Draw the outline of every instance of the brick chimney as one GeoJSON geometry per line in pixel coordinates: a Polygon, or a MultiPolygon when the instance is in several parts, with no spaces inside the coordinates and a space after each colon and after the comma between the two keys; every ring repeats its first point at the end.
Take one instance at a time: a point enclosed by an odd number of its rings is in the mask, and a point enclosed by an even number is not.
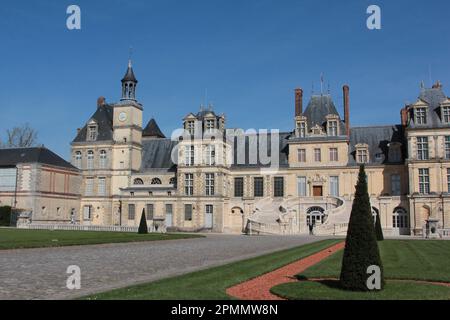
{"type": "Polygon", "coordinates": [[[297,88],[296,90],[295,88],[295,116],[301,116],[303,112],[303,91],[301,88],[297,88]]]}
{"type": "Polygon", "coordinates": [[[98,98],[97,101],[97,107],[100,107],[104,105],[105,103],[105,97],[102,96],[98,98]]]}
{"type": "Polygon", "coordinates": [[[344,119],[346,131],[346,134],[349,139],[350,136],[350,116],[349,111],[350,113],[349,106],[349,87],[348,85],[344,85],[343,88],[343,93],[344,113],[344,119]]]}
{"type": "Polygon", "coordinates": [[[405,107],[401,109],[400,113],[401,117],[401,124],[404,128],[405,127],[407,126],[408,118],[408,106],[405,106],[405,107]]]}

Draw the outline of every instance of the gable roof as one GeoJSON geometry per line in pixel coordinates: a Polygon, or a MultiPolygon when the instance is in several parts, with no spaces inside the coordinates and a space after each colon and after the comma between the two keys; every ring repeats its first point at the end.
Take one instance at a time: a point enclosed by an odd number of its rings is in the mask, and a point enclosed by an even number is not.
{"type": "Polygon", "coordinates": [[[108,141],[113,140],[113,105],[104,104],[104,105],[99,106],[95,112],[89,120],[84,126],[78,133],[73,142],[86,142],[87,138],[87,131],[88,123],[92,120],[96,121],[98,126],[98,130],[97,141],[108,141]]]}
{"type": "Polygon", "coordinates": [[[0,149],[0,167],[13,167],[19,164],[24,163],[38,163],[50,165],[69,169],[78,170],[78,169],[62,158],[50,150],[44,147],[31,147],[29,148],[16,148],[0,149]]]}
{"type": "Polygon", "coordinates": [[[163,138],[167,138],[165,136],[160,129],[154,118],[152,118],[144,129],[141,136],[146,137],[163,138]]]}

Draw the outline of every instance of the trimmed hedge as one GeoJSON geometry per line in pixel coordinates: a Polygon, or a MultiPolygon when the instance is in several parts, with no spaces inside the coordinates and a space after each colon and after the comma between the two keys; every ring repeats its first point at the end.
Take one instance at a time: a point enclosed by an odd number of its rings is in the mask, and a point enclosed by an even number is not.
{"type": "Polygon", "coordinates": [[[1,206],[0,209],[0,226],[10,226],[11,220],[11,207],[9,206],[1,206]]]}

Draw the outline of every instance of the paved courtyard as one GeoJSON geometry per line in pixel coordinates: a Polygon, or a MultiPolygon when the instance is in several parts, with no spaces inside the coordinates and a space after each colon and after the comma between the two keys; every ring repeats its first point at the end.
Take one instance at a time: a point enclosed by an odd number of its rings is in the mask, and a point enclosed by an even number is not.
{"type": "Polygon", "coordinates": [[[102,291],[155,280],[227,263],[324,239],[310,236],[249,236],[214,234],[208,234],[205,238],[150,242],[51,248],[0,251],[0,299],[68,299],[102,291]],[[66,271],[69,265],[78,265],[81,270],[81,290],[70,290],[66,288],[66,282],[68,275],[66,271]]]}

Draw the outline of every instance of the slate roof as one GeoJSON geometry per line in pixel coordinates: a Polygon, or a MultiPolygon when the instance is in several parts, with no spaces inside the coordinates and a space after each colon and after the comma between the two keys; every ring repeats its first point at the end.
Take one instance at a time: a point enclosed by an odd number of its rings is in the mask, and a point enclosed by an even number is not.
{"type": "MultiPolygon", "coordinates": [[[[262,144],[260,132],[255,134],[246,134],[244,137],[244,142],[242,147],[242,142],[239,141],[238,137],[234,137],[233,148],[233,162],[232,167],[234,168],[269,167],[272,165],[276,166],[276,163],[265,163],[265,160],[260,158],[260,148],[262,144]],[[255,143],[256,149],[250,148],[250,140],[253,143],[255,137],[257,142],[255,143]],[[256,151],[256,159],[252,158],[256,151]],[[239,153],[244,152],[243,156],[239,156],[239,153]]],[[[288,140],[291,134],[290,132],[280,132],[277,139],[279,156],[277,160],[280,167],[288,167],[288,153],[289,149],[288,144],[288,140]]],[[[266,140],[267,146],[267,152],[263,151],[261,152],[263,157],[267,155],[270,160],[272,153],[272,140],[275,136],[268,132],[266,140]]]]}
{"type": "MultiPolygon", "coordinates": [[[[317,124],[325,128],[326,126],[326,116],[331,114],[339,116],[333,101],[330,94],[324,95],[313,95],[310,100],[305,110],[302,115],[306,117],[307,119],[308,130],[310,130],[317,124]]],[[[340,133],[345,135],[345,124],[341,119],[340,124],[340,133]]]]}
{"type": "Polygon", "coordinates": [[[74,142],[86,142],[87,134],[87,128],[88,124],[91,120],[95,120],[98,126],[98,132],[97,141],[109,141],[113,140],[113,105],[104,104],[104,105],[99,106],[95,112],[89,120],[85,125],[79,132],[73,141],[74,142]]]}
{"type": "Polygon", "coordinates": [[[152,118],[144,129],[141,136],[146,137],[165,138],[166,138],[164,134],[163,134],[155,120],[155,119],[152,118]]]}
{"type": "Polygon", "coordinates": [[[404,159],[406,152],[406,143],[404,140],[404,135],[402,125],[388,125],[386,126],[354,127],[350,129],[349,161],[348,165],[357,165],[355,155],[356,153],[355,146],[360,143],[364,143],[368,145],[369,153],[369,164],[384,164],[391,163],[388,158],[389,149],[388,144],[391,142],[398,142],[402,144],[402,159],[404,159]],[[381,158],[375,156],[380,154],[381,158]]]}
{"type": "Polygon", "coordinates": [[[44,147],[31,147],[29,148],[16,148],[0,149],[0,167],[14,167],[19,164],[24,163],[37,163],[50,165],[69,169],[78,170],[78,169],[62,158],[50,150],[44,147]]]}
{"type": "Polygon", "coordinates": [[[450,128],[450,124],[442,122],[441,113],[440,103],[448,99],[442,90],[442,87],[436,87],[434,88],[426,88],[422,89],[419,98],[423,101],[429,105],[429,111],[427,117],[427,124],[423,125],[415,125],[414,120],[413,108],[410,109],[410,118],[411,120],[408,126],[410,128],[450,128]]]}
{"type": "Polygon", "coordinates": [[[175,171],[176,166],[172,160],[171,156],[173,148],[177,145],[178,141],[173,141],[170,139],[164,138],[159,139],[151,139],[142,141],[142,162],[140,172],[144,172],[159,169],[167,171],[175,171]]]}
{"type": "Polygon", "coordinates": [[[132,81],[137,83],[138,82],[134,74],[133,69],[131,65],[131,63],[129,63],[127,70],[125,75],[121,81],[124,82],[128,81],[132,81]]]}

